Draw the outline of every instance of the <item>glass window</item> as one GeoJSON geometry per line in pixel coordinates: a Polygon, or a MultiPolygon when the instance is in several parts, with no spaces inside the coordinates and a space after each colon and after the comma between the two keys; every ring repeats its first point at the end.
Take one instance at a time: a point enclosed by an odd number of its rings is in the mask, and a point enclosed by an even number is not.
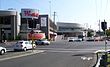
{"type": "Polygon", "coordinates": [[[25,42],[25,44],[28,44],[28,42],[25,42]]]}
{"type": "Polygon", "coordinates": [[[2,16],[4,17],[0,17],[0,24],[11,24],[11,16],[2,16]]]}

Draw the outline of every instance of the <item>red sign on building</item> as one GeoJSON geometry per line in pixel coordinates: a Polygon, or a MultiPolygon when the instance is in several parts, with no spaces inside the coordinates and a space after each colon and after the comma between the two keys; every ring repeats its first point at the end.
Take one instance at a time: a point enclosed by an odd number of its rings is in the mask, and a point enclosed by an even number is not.
{"type": "Polygon", "coordinates": [[[38,19],[39,13],[40,12],[36,9],[21,9],[22,18],[33,18],[38,19]]]}
{"type": "Polygon", "coordinates": [[[45,37],[45,33],[32,33],[34,34],[29,33],[28,35],[28,39],[32,39],[32,38],[36,40],[40,39],[44,39],[45,37]]]}

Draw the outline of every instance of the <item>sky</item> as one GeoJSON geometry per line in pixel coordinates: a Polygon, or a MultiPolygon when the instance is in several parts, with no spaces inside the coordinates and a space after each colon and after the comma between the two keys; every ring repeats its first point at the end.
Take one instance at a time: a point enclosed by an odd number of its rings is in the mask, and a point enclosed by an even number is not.
{"type": "Polygon", "coordinates": [[[56,22],[62,22],[75,23],[79,23],[85,26],[86,27],[91,28],[95,30],[99,30],[99,19],[101,23],[102,22],[104,21],[104,18],[107,23],[108,27],[110,27],[110,0],[0,0],[0,9],[5,9],[5,10],[9,8],[11,8],[15,9],[20,12],[21,10],[21,8],[27,8],[38,9],[40,14],[49,14],[50,17],[53,21],[53,15],[55,11],[56,13],[56,22]]]}

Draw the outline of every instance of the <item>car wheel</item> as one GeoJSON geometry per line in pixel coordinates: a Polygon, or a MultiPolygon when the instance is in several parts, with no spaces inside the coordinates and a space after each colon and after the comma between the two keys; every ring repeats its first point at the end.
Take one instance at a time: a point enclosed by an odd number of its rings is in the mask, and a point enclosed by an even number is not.
{"type": "Polygon", "coordinates": [[[0,53],[2,56],[5,52],[5,50],[1,50],[0,53]]]}
{"type": "Polygon", "coordinates": [[[37,45],[38,45],[38,43],[34,43],[37,45]]]}
{"type": "Polygon", "coordinates": [[[43,41],[42,44],[43,45],[44,45],[43,41]]]}
{"type": "Polygon", "coordinates": [[[27,48],[25,46],[24,51],[27,51],[27,48]]]}
{"type": "Polygon", "coordinates": [[[49,43],[46,44],[49,45],[49,43]]]}

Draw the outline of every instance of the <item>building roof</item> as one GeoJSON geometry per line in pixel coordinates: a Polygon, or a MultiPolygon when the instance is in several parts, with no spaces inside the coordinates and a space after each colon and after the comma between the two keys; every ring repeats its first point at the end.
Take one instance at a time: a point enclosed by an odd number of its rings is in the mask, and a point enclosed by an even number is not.
{"type": "Polygon", "coordinates": [[[60,27],[62,27],[69,28],[67,27],[72,28],[82,28],[84,27],[80,24],[76,23],[67,23],[61,22],[57,22],[57,26],[60,27]]]}

